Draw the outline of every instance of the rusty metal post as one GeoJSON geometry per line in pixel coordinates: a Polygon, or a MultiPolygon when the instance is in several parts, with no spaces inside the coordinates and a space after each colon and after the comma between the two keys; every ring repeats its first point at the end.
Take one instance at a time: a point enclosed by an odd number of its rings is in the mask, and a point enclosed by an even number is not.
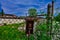
{"type": "Polygon", "coordinates": [[[47,31],[50,31],[50,36],[52,39],[52,29],[53,19],[54,7],[54,1],[52,1],[52,5],[48,4],[47,15],[47,27],[50,29],[47,31]]]}
{"type": "MultiPolygon", "coordinates": [[[[52,13],[51,13],[51,29],[54,27],[52,25],[53,25],[54,1],[52,1],[52,13]]],[[[51,30],[52,31],[52,30],[51,30]]]]}
{"type": "Polygon", "coordinates": [[[54,9],[54,0],[52,2],[52,15],[53,17],[54,9]]]}
{"type": "Polygon", "coordinates": [[[48,4],[47,13],[47,25],[48,29],[50,26],[49,23],[50,25],[51,15],[51,6],[52,5],[48,4]]]}
{"type": "Polygon", "coordinates": [[[49,3],[48,5],[47,8],[48,6],[47,11],[47,29],[48,27],[47,33],[48,31],[48,36],[52,35],[51,34],[51,5],[49,3]]]}
{"type": "Polygon", "coordinates": [[[50,34],[52,39],[52,35],[53,31],[52,33],[53,25],[53,19],[54,7],[54,0],[52,0],[52,8],[51,12],[52,10],[51,15],[51,29],[50,34]]]}

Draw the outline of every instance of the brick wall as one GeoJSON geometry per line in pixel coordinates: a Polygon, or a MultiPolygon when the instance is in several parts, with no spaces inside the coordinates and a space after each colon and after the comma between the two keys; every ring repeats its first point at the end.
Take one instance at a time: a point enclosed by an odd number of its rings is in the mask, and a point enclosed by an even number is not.
{"type": "Polygon", "coordinates": [[[0,18],[0,24],[6,23],[7,24],[19,23],[26,21],[23,19],[8,19],[0,18]]]}

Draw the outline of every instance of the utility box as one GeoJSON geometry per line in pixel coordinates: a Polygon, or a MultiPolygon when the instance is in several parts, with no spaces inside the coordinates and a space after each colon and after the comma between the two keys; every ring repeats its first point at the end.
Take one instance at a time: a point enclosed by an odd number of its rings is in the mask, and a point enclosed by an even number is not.
{"type": "Polygon", "coordinates": [[[25,18],[26,22],[26,34],[29,34],[27,35],[32,34],[33,34],[34,23],[35,19],[36,21],[37,19],[33,17],[27,17],[25,18]]]}
{"type": "Polygon", "coordinates": [[[29,34],[33,34],[33,29],[34,21],[26,21],[26,33],[29,34]]]}
{"type": "Polygon", "coordinates": [[[26,34],[33,34],[33,33],[34,21],[35,19],[32,17],[27,17],[26,20],[26,34]]]}

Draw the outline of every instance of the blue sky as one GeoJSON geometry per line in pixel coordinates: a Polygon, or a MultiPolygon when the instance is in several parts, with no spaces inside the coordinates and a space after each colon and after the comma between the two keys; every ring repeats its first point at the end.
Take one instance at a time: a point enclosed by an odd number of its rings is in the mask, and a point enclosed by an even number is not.
{"type": "MultiPolygon", "coordinates": [[[[50,4],[52,0],[1,0],[0,5],[0,12],[2,8],[6,14],[14,14],[18,16],[26,16],[27,13],[28,15],[28,9],[33,8],[37,9],[37,12],[40,12],[40,10],[44,10],[42,11],[46,12],[47,5],[49,2],[50,4]]],[[[55,0],[55,8],[59,7],[60,8],[60,4],[60,0],[55,0]]],[[[57,13],[56,12],[56,10],[54,8],[54,13],[57,13]]],[[[59,10],[58,13],[59,11],[60,13],[60,9],[57,10],[59,10]]],[[[56,14],[55,14],[55,15],[56,15],[56,14]]]]}

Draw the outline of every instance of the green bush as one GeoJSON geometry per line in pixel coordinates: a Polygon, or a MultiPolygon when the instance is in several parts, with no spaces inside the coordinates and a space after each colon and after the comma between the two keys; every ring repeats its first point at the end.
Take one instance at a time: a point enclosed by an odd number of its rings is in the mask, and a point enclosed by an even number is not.
{"type": "Polygon", "coordinates": [[[36,30],[35,34],[37,38],[37,40],[51,40],[50,36],[48,36],[47,31],[48,30],[49,30],[46,24],[39,24],[36,26],[36,30]]]}
{"type": "Polygon", "coordinates": [[[8,25],[0,26],[0,40],[25,40],[26,39],[25,34],[25,32],[20,32],[18,29],[19,26],[20,28],[20,24],[10,24],[8,25]]]}
{"type": "MultiPolygon", "coordinates": [[[[9,24],[9,25],[3,25],[3,26],[0,26],[0,40],[28,40],[28,37],[26,35],[25,32],[21,31],[18,30],[18,27],[22,26],[22,25],[24,25],[24,23],[21,23],[21,24],[9,24]]],[[[29,36],[29,40],[35,40],[35,37],[37,38],[37,40],[51,40],[50,36],[47,35],[47,32],[46,32],[48,28],[46,25],[46,24],[39,24],[37,25],[35,30],[36,30],[35,35],[33,34],[29,36]],[[36,36],[34,37],[34,36],[36,36]],[[40,33],[39,33],[40,32],[40,33]]],[[[55,25],[56,27],[54,27],[58,29],[59,27],[57,28],[57,25],[55,25]]]]}

